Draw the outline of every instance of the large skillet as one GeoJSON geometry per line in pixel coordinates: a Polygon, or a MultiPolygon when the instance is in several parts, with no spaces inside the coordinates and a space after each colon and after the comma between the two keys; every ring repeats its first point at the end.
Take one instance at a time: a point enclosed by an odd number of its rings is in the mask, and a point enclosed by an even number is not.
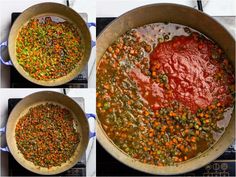
{"type": "Polygon", "coordinates": [[[9,150],[17,162],[27,169],[35,173],[43,175],[52,175],[64,172],[72,167],[80,160],[81,160],[82,156],[85,152],[88,144],[89,138],[95,136],[95,133],[91,133],[89,130],[89,126],[87,118],[91,117],[95,118],[95,115],[91,114],[85,114],[79,105],[69,97],[64,95],[57,92],[47,91],[43,91],[41,92],[37,92],[27,96],[18,103],[11,112],[9,116],[6,128],[6,137],[8,148],[1,148],[1,149],[9,150]],[[18,149],[16,144],[15,135],[15,128],[18,121],[20,117],[21,117],[27,113],[30,107],[40,104],[47,103],[49,102],[64,107],[71,111],[75,119],[78,123],[77,129],[80,134],[80,142],[70,160],[60,166],[49,168],[50,169],[36,166],[31,162],[25,159],[18,149]]]}
{"type": "MultiPolygon", "coordinates": [[[[233,38],[225,28],[212,18],[206,14],[192,8],[175,4],[159,3],[161,4],[154,4],[140,7],[123,14],[106,27],[97,38],[97,66],[98,66],[100,59],[110,44],[123,34],[130,29],[152,23],[163,22],[170,22],[185,25],[197,30],[209,37],[219,44],[226,53],[232,65],[235,66],[235,41],[233,38]]],[[[209,149],[194,158],[193,158],[174,166],[167,166],[161,167],[142,163],[128,156],[113,143],[108,137],[103,129],[99,120],[97,122],[97,136],[98,140],[105,150],[121,162],[128,166],[138,170],[152,174],[167,175],[179,174],[188,172],[199,168],[211,162],[223,153],[233,141],[235,131],[234,127],[235,123],[234,111],[229,124],[226,128],[224,133],[216,143],[209,149]]]]}
{"type": "MultiPolygon", "coordinates": [[[[54,86],[61,85],[68,82],[76,77],[83,69],[87,63],[89,59],[91,50],[91,36],[88,28],[86,23],[78,13],[72,9],[64,5],[56,3],[42,3],[40,4],[34,5],[25,10],[15,21],[11,28],[8,40],[8,50],[11,60],[11,62],[4,62],[2,59],[2,62],[8,65],[12,63],[19,73],[28,80],[36,84],[44,86],[54,86]],[[70,22],[77,26],[80,30],[82,34],[82,38],[84,42],[85,48],[84,55],[80,62],[69,74],[60,78],[53,80],[48,81],[38,80],[31,77],[28,74],[19,64],[16,57],[16,39],[19,31],[23,25],[24,25],[32,18],[44,17],[45,16],[51,16],[58,17],[65,20],[70,22]]],[[[1,47],[7,44],[7,42],[1,44],[1,47]]]]}

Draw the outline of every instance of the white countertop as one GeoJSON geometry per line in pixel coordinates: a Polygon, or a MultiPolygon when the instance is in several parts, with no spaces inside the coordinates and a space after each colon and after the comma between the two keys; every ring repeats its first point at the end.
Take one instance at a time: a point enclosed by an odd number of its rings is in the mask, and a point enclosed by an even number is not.
{"type": "MultiPolygon", "coordinates": [[[[192,7],[197,7],[197,0],[97,0],[97,17],[116,17],[130,10],[140,6],[155,3],[173,3],[185,5],[192,7]]],[[[202,0],[203,4],[203,11],[208,14],[212,16],[236,16],[236,1],[234,0],[202,0]]]]}
{"type": "MultiPolygon", "coordinates": [[[[60,3],[66,5],[66,0],[0,0],[1,5],[0,8],[0,43],[7,40],[9,31],[10,29],[11,17],[11,13],[14,12],[21,12],[32,5],[44,2],[53,2],[60,3]]],[[[88,15],[88,22],[96,22],[96,1],[94,0],[69,0],[70,2],[70,7],[79,13],[87,13],[88,15]]],[[[96,78],[95,72],[90,72],[96,67],[93,67],[96,57],[96,48],[95,46],[92,50],[90,58],[88,64],[88,71],[89,75],[88,82],[88,87],[90,87],[95,88],[96,78]]],[[[9,67],[3,66],[1,64],[0,69],[0,76],[2,79],[0,83],[0,87],[9,87],[9,67]]],[[[96,31],[94,27],[90,28],[92,39],[95,40],[96,38],[96,31]]]]}
{"type": "MultiPolygon", "coordinates": [[[[8,99],[11,98],[22,98],[26,96],[35,92],[48,90],[49,91],[54,91],[58,92],[63,93],[62,89],[0,89],[0,96],[1,100],[0,105],[0,128],[5,126],[8,114],[8,99]]],[[[80,97],[84,98],[85,104],[85,110],[83,110],[87,113],[91,113],[95,114],[96,112],[96,90],[92,88],[88,89],[66,89],[66,92],[69,97],[80,97]]],[[[86,169],[86,173],[88,177],[92,176],[96,176],[96,138],[91,138],[88,145],[86,152],[86,162],[87,160],[86,169]]],[[[5,163],[1,163],[0,168],[1,166],[1,170],[0,174],[3,176],[7,175],[8,171],[7,154],[3,152],[4,153],[0,153],[1,154],[3,158],[5,163]]],[[[93,133],[95,129],[95,123],[93,119],[88,119],[89,123],[90,129],[93,133]]],[[[1,140],[4,135],[1,135],[1,140]]]]}

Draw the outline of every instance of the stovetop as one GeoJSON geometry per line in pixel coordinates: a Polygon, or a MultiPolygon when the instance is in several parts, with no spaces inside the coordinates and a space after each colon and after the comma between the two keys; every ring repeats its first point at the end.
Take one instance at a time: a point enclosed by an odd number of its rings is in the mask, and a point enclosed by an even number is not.
{"type": "MultiPolygon", "coordinates": [[[[98,176],[151,176],[155,176],[153,175],[147,174],[131,168],[123,164],[110,155],[109,153],[105,151],[98,141],[96,146],[97,150],[96,152],[97,156],[97,170],[96,172],[98,176]]],[[[235,176],[235,149],[231,145],[219,158],[207,165],[197,170],[187,173],[179,175],[174,175],[177,176],[187,176],[191,177],[198,176],[235,176]]],[[[157,176],[159,175],[154,175],[157,176]]]]}
{"type": "MultiPolygon", "coordinates": [[[[44,88],[44,86],[41,86],[33,83],[24,78],[13,66],[11,67],[10,68],[10,87],[13,88],[44,88]]],[[[57,88],[87,88],[88,86],[88,67],[86,64],[86,66],[82,72],[75,78],[71,81],[65,84],[58,86],[54,87],[57,88]]],[[[13,12],[11,18],[11,24],[13,24],[16,19],[21,13],[17,12],[13,12]]],[[[82,13],[81,16],[86,22],[87,20],[87,14],[82,13]]]]}
{"type": "MultiPolygon", "coordinates": [[[[178,176],[231,176],[235,176],[235,166],[236,162],[235,158],[236,142],[234,142],[234,144],[229,147],[219,158],[207,165],[195,171],[180,175],[178,176]]],[[[151,176],[151,175],[135,170],[123,164],[114,158],[107,152],[104,150],[102,146],[101,146],[98,141],[96,148],[97,148],[96,154],[97,152],[97,170],[96,172],[98,176],[151,176]]],[[[96,21],[97,25],[96,29],[96,33],[98,36],[100,32],[111,22],[116,18],[112,17],[109,17],[107,18],[97,18],[96,21]]],[[[224,26],[228,29],[227,27],[233,22],[235,26],[235,17],[213,17],[220,22],[225,21],[228,23],[224,26]]]]}
{"type": "MultiPolygon", "coordinates": [[[[8,158],[8,162],[9,176],[42,176],[29,171],[23,167],[15,160],[13,156],[9,153],[8,158]]],[[[68,170],[64,172],[57,175],[55,176],[86,176],[86,154],[85,152],[81,160],[75,166],[68,170]]],[[[8,115],[14,107],[21,99],[19,98],[10,98],[8,101],[8,115]]],[[[83,98],[71,98],[73,99],[80,105],[83,110],[84,108],[84,102],[83,98]]]]}

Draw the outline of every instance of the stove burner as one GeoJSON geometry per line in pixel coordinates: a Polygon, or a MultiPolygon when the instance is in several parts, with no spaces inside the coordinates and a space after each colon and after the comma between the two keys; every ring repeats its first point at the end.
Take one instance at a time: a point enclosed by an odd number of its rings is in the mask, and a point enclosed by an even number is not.
{"type": "MultiPolygon", "coordinates": [[[[19,74],[19,73],[14,67],[10,67],[10,87],[13,88],[46,88],[43,86],[37,85],[29,81],[19,74]]],[[[85,69],[75,78],[71,81],[65,84],[60,86],[56,86],[55,88],[88,88],[88,66],[86,65],[85,69]]],[[[21,13],[17,13],[13,12],[11,16],[11,24],[13,24],[16,19],[21,13]]]]}
{"type": "MultiPolygon", "coordinates": [[[[42,176],[40,175],[39,175],[29,171],[23,167],[15,160],[13,156],[9,153],[9,176],[42,176]]],[[[62,173],[58,174],[60,176],[86,176],[86,155],[84,154],[80,162],[78,162],[75,166],[68,170],[62,173]]],[[[15,106],[21,99],[14,98],[8,100],[8,113],[9,115],[11,111],[15,106]]]]}

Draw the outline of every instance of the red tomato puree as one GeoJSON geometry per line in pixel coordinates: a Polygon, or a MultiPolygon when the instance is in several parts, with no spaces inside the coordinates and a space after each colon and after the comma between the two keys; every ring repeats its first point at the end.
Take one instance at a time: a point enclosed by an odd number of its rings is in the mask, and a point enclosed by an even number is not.
{"type": "Polygon", "coordinates": [[[233,83],[234,79],[234,75],[224,74],[225,79],[217,79],[215,78],[220,77],[222,72],[224,72],[220,62],[215,59],[216,55],[221,55],[222,51],[209,40],[205,38],[201,39],[195,34],[188,36],[175,36],[172,40],[158,44],[149,56],[150,62],[150,70],[154,71],[158,74],[165,74],[168,78],[168,85],[167,89],[162,87],[164,85],[159,83],[151,77],[144,74],[137,68],[132,69],[129,74],[136,83],[138,85],[139,91],[144,100],[148,102],[155,111],[162,107],[167,106],[169,102],[175,100],[180,102],[187,107],[193,112],[195,112],[200,108],[204,108],[211,104],[216,99],[226,106],[233,100],[228,91],[228,85],[233,83]]]}

